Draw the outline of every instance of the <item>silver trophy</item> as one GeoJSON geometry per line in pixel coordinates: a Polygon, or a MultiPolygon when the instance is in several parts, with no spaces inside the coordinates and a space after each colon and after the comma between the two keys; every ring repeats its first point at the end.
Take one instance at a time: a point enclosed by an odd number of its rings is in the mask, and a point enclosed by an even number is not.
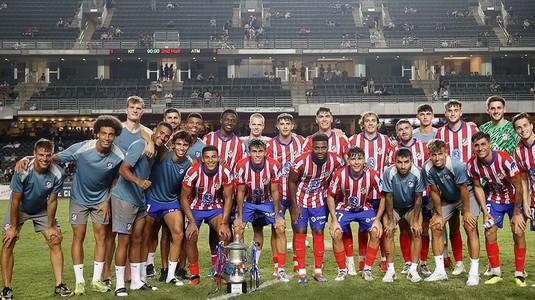
{"type": "Polygon", "coordinates": [[[247,293],[247,286],[246,281],[244,277],[244,265],[247,260],[247,246],[243,243],[239,243],[239,235],[236,234],[234,242],[230,243],[226,248],[228,249],[228,260],[233,267],[233,271],[227,284],[227,293],[236,294],[242,294],[247,293]]]}

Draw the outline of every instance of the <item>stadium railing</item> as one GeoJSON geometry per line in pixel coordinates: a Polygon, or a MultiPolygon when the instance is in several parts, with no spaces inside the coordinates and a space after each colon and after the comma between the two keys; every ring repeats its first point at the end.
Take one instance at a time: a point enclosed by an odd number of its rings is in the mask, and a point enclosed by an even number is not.
{"type": "MultiPolygon", "coordinates": [[[[342,96],[312,96],[307,98],[307,103],[348,103],[371,102],[424,102],[431,102],[433,101],[431,96],[417,95],[395,95],[379,96],[366,94],[368,95],[342,96]]],[[[456,95],[449,98],[456,99],[462,102],[465,101],[483,101],[492,94],[490,92],[489,95],[483,95],[479,94],[475,95],[456,95]]],[[[502,96],[508,100],[525,101],[535,101],[535,95],[523,94],[503,94],[502,96]]],[[[434,100],[441,103],[442,99],[438,100],[434,100]]]]}
{"type": "MultiPolygon", "coordinates": [[[[402,38],[394,39],[387,39],[385,44],[378,43],[374,48],[414,48],[418,49],[431,48],[463,48],[467,47],[484,49],[488,47],[530,47],[535,46],[535,37],[520,37],[509,45],[503,45],[497,40],[489,39],[487,43],[482,43],[480,38],[474,37],[444,37],[438,38],[416,38],[410,41],[402,38]]],[[[370,42],[366,39],[343,41],[340,39],[299,39],[270,39],[262,40],[257,44],[256,48],[273,49],[345,49],[370,48],[370,42]]],[[[71,49],[75,46],[75,41],[69,40],[12,40],[6,39],[0,41],[0,49],[5,50],[26,50],[39,49],[43,50],[52,49],[71,49]]],[[[87,43],[87,49],[140,49],[151,48],[141,42],[133,40],[117,40],[113,41],[91,41],[87,43]]],[[[221,48],[217,42],[206,40],[180,40],[180,48],[189,49],[206,48],[221,48]]],[[[229,49],[234,48],[238,49],[251,48],[251,43],[240,39],[236,39],[227,43],[231,48],[226,47],[221,49],[229,49]]]]}

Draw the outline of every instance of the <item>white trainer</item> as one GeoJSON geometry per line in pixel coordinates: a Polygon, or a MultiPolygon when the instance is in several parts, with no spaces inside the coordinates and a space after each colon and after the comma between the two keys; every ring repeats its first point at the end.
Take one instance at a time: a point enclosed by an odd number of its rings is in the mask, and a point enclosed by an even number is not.
{"type": "Polygon", "coordinates": [[[409,268],[410,270],[411,263],[405,263],[405,264],[401,272],[401,274],[408,274],[409,272],[409,268]]]}
{"type": "Polygon", "coordinates": [[[430,276],[432,273],[429,268],[427,264],[423,263],[419,265],[419,271],[425,276],[430,276]]]}
{"type": "Polygon", "coordinates": [[[479,285],[480,279],[479,275],[477,274],[469,274],[466,282],[466,286],[475,286],[479,285]]]}
{"type": "Polygon", "coordinates": [[[355,266],[354,262],[352,263],[350,263],[346,261],[347,270],[347,274],[352,276],[356,276],[357,274],[356,269],[355,271],[355,266]]]}
{"type": "Polygon", "coordinates": [[[397,276],[395,272],[396,271],[388,270],[387,271],[382,279],[382,282],[394,282],[397,278],[397,276]]]}
{"type": "Polygon", "coordinates": [[[448,278],[446,272],[438,272],[435,270],[430,276],[424,279],[424,281],[429,282],[433,282],[447,280],[448,278]]]}
{"type": "Polygon", "coordinates": [[[338,274],[336,278],[335,277],[335,281],[340,282],[345,280],[346,278],[348,273],[346,269],[341,269],[338,274]]]}
{"type": "Polygon", "coordinates": [[[367,269],[365,269],[364,271],[363,269],[362,276],[365,281],[371,282],[374,281],[374,280],[371,270],[367,269]]]}
{"type": "Polygon", "coordinates": [[[419,272],[415,271],[409,270],[408,274],[407,275],[407,279],[414,283],[420,282],[422,279],[418,273],[419,272]]]}
{"type": "Polygon", "coordinates": [[[486,267],[485,272],[482,274],[485,276],[489,276],[494,275],[493,269],[491,267],[489,262],[486,267]]]}
{"type": "Polygon", "coordinates": [[[452,275],[456,276],[461,274],[462,273],[466,272],[466,269],[463,263],[462,262],[458,262],[460,263],[457,263],[453,271],[452,270],[452,275]]]}

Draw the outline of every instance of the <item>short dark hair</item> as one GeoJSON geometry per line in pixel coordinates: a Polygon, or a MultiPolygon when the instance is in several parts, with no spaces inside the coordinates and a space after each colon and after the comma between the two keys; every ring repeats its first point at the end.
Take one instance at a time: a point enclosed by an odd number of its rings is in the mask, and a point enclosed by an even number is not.
{"type": "Polygon", "coordinates": [[[412,160],[412,152],[407,148],[400,148],[395,152],[395,156],[396,158],[401,157],[410,157],[412,160]]]}
{"type": "Polygon", "coordinates": [[[282,113],[277,116],[277,122],[279,122],[281,120],[286,120],[293,121],[294,119],[292,115],[288,113],[282,113]]]}
{"type": "Polygon", "coordinates": [[[224,110],[221,114],[220,117],[222,119],[224,115],[228,113],[232,114],[236,116],[237,119],[238,117],[238,116],[237,112],[233,109],[228,109],[224,110]]]}
{"type": "Polygon", "coordinates": [[[167,122],[163,121],[162,121],[158,123],[156,128],[161,127],[159,126],[163,126],[167,128],[172,132],[173,132],[173,128],[171,124],[167,122]]]}
{"type": "Polygon", "coordinates": [[[317,110],[316,115],[317,117],[320,113],[325,112],[331,115],[332,117],[332,113],[330,108],[326,107],[321,107],[317,110]]]}
{"type": "Polygon", "coordinates": [[[179,110],[175,108],[168,108],[164,110],[164,116],[166,116],[168,114],[173,113],[177,113],[181,118],[181,114],[179,110]]]}
{"type": "Polygon", "coordinates": [[[479,140],[482,139],[486,139],[490,142],[491,141],[490,136],[488,133],[482,131],[478,131],[473,135],[471,139],[472,143],[474,143],[479,140]]]}
{"type": "Polygon", "coordinates": [[[257,138],[258,139],[253,139],[249,141],[248,149],[251,150],[253,146],[254,147],[260,147],[264,149],[265,151],[266,147],[266,143],[262,140],[257,138]]]}
{"type": "Polygon", "coordinates": [[[505,105],[505,99],[503,97],[496,95],[494,95],[487,98],[486,103],[487,108],[493,102],[501,102],[504,107],[505,105]]]}
{"type": "Polygon", "coordinates": [[[192,118],[197,118],[203,120],[203,118],[201,114],[194,112],[190,113],[187,117],[187,119],[192,118]]]}
{"type": "Polygon", "coordinates": [[[348,159],[349,158],[360,156],[365,157],[365,153],[363,149],[355,146],[356,147],[353,147],[349,148],[347,155],[348,159]]]}
{"type": "Polygon", "coordinates": [[[194,141],[193,138],[187,131],[183,130],[178,130],[173,136],[172,141],[173,145],[176,141],[176,140],[181,139],[187,142],[190,146],[193,145],[194,141]]]}
{"type": "Polygon", "coordinates": [[[446,110],[453,106],[457,106],[462,109],[462,104],[459,100],[453,99],[451,99],[444,103],[444,106],[446,110]]]}
{"type": "Polygon", "coordinates": [[[212,145],[208,145],[204,147],[203,147],[202,151],[202,155],[203,157],[205,153],[209,151],[215,151],[219,156],[218,148],[216,146],[212,145]]]}
{"type": "Polygon", "coordinates": [[[37,151],[38,148],[42,148],[48,151],[49,151],[53,152],[54,148],[54,143],[48,139],[42,138],[35,143],[34,147],[34,151],[37,151]]]}
{"type": "Polygon", "coordinates": [[[434,153],[441,149],[446,149],[446,143],[444,140],[438,139],[431,139],[427,144],[428,150],[430,154],[433,153],[434,153]]]}
{"type": "Polygon", "coordinates": [[[329,139],[330,138],[326,135],[322,133],[316,133],[312,138],[312,143],[320,141],[324,141],[328,143],[329,139]]]}
{"type": "Polygon", "coordinates": [[[513,117],[512,121],[513,127],[517,121],[523,119],[527,119],[531,124],[531,118],[529,114],[525,112],[523,112],[518,114],[513,117]]]}
{"type": "Polygon", "coordinates": [[[417,107],[417,114],[421,112],[429,112],[433,113],[433,111],[432,107],[428,104],[422,104],[417,107]]]}
{"type": "Polygon", "coordinates": [[[401,119],[399,120],[398,120],[395,126],[395,127],[397,131],[397,127],[402,124],[409,124],[412,128],[412,125],[408,119],[401,119]]]}
{"type": "Polygon", "coordinates": [[[99,132],[100,132],[101,127],[110,127],[114,129],[116,137],[117,135],[118,137],[121,133],[123,128],[122,124],[119,119],[113,116],[109,115],[100,115],[96,120],[93,127],[93,130],[95,134],[99,132]]]}

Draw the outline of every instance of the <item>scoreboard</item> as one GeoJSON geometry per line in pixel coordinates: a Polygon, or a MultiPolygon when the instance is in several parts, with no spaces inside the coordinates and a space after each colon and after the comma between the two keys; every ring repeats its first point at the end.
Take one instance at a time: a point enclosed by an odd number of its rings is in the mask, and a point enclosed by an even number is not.
{"type": "Polygon", "coordinates": [[[110,55],[123,55],[127,54],[138,55],[142,54],[155,55],[178,55],[182,54],[205,55],[214,55],[218,54],[218,48],[192,48],[188,49],[176,48],[155,48],[139,49],[133,48],[131,49],[110,49],[109,52],[110,55]]]}

